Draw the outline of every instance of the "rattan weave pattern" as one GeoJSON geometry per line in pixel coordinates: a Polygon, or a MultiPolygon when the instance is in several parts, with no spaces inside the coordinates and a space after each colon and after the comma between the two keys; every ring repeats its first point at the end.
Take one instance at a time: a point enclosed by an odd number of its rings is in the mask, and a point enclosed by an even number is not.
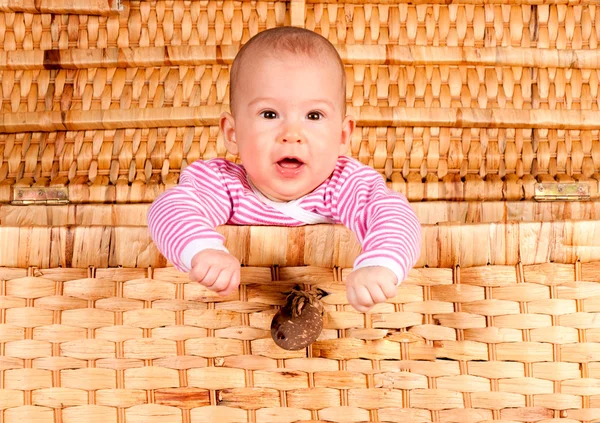
{"type": "Polygon", "coordinates": [[[592,199],[599,197],[600,170],[600,9],[598,0],[433,0],[418,5],[408,1],[198,1],[176,0],[122,1],[90,0],[0,0],[0,204],[12,201],[14,187],[68,186],[70,206],[0,206],[0,423],[188,423],[301,422],[588,423],[600,421],[600,202],[535,203],[531,201],[536,181],[587,181],[592,199]],[[348,153],[381,172],[393,188],[408,195],[423,225],[422,255],[395,297],[362,315],[347,305],[343,282],[360,250],[355,238],[341,226],[271,227],[221,227],[229,249],[243,262],[241,289],[227,297],[218,297],[171,268],[151,242],[145,222],[148,203],[178,180],[179,172],[196,158],[228,157],[216,123],[228,104],[228,67],[240,44],[262,29],[291,24],[314,29],[335,43],[346,65],[348,109],[359,121],[348,153]],[[321,338],[306,350],[291,352],[277,348],[268,334],[271,318],[284,301],[284,292],[295,283],[326,289],[324,328],[321,338]]]}
{"type": "MultiPolygon", "coordinates": [[[[600,102],[598,93],[600,65],[598,2],[594,1],[547,2],[524,1],[515,3],[464,1],[450,4],[391,2],[261,2],[153,0],[123,2],[123,11],[105,16],[73,7],[54,14],[14,11],[0,12],[0,202],[10,202],[13,186],[68,186],[71,202],[149,202],[178,179],[180,171],[193,160],[227,156],[216,127],[220,112],[228,108],[228,68],[240,44],[262,29],[292,23],[316,30],[336,44],[346,65],[348,108],[357,117],[359,125],[348,153],[380,171],[394,189],[407,193],[411,200],[507,200],[530,199],[535,181],[586,181],[595,199],[598,191],[600,160],[600,102]]],[[[56,0],[43,6],[69,6],[56,0]]]]}
{"type": "MultiPolygon", "coordinates": [[[[599,110],[598,91],[600,69],[545,69],[518,67],[491,69],[483,66],[381,65],[348,64],[346,68],[348,79],[347,97],[349,106],[398,107],[460,107],[516,109],[581,110],[599,110]]],[[[2,71],[2,104],[4,113],[80,110],[210,106],[229,103],[228,66],[212,65],[145,68],[108,68],[2,71]]]]}
{"type": "MultiPolygon", "coordinates": [[[[359,127],[354,135],[350,147],[351,154],[381,172],[388,180],[389,186],[407,195],[411,201],[432,200],[516,200],[533,198],[536,181],[590,181],[591,197],[597,199],[600,163],[600,131],[510,129],[410,127],[359,127]]],[[[6,157],[0,168],[0,202],[10,202],[13,186],[53,186],[68,185],[70,201],[78,203],[96,202],[127,203],[150,202],[167,187],[177,183],[180,170],[196,159],[221,157],[237,160],[227,154],[217,126],[102,130],[34,133],[0,134],[0,155],[6,157]]]]}
{"type": "Polygon", "coordinates": [[[600,308],[600,262],[588,263],[414,269],[395,297],[364,316],[347,306],[342,281],[347,269],[311,267],[244,267],[241,290],[226,298],[216,297],[171,268],[159,269],[95,268],[83,269],[0,268],[0,384],[4,421],[211,422],[294,422],[298,421],[357,422],[479,422],[497,420],[519,422],[542,421],[589,422],[600,418],[599,366],[600,334],[595,317],[600,308]],[[309,349],[291,353],[277,348],[267,333],[276,306],[283,304],[285,287],[298,282],[327,289],[325,331],[309,349]]]}
{"type": "MultiPolygon", "coordinates": [[[[335,44],[363,44],[481,46],[511,46],[568,49],[596,48],[599,40],[597,1],[575,1],[568,5],[561,2],[544,2],[547,4],[519,4],[515,2],[504,4],[453,4],[365,3],[307,2],[304,8],[304,26],[323,34],[335,44]]],[[[288,2],[210,1],[156,0],[152,1],[127,1],[122,13],[103,16],[68,14],[61,15],[9,12],[0,16],[0,39],[6,51],[40,49],[44,50],[74,48],[136,47],[174,45],[225,45],[243,43],[259,31],[267,28],[291,23],[290,6],[288,2]]]]}

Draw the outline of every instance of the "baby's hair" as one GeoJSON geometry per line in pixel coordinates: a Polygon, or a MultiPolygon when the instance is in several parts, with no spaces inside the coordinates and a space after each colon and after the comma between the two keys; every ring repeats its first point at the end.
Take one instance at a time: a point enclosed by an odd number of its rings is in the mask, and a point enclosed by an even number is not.
{"type": "Polygon", "coordinates": [[[345,100],[346,80],[344,65],[335,47],[324,37],[312,31],[306,29],[288,26],[268,29],[257,34],[244,44],[237,54],[233,62],[230,73],[230,89],[229,93],[230,107],[233,112],[235,98],[234,94],[238,77],[244,65],[245,57],[251,54],[258,54],[263,55],[267,52],[274,54],[285,52],[323,60],[325,58],[331,60],[339,67],[342,85],[342,108],[345,114],[346,104],[345,100]]]}

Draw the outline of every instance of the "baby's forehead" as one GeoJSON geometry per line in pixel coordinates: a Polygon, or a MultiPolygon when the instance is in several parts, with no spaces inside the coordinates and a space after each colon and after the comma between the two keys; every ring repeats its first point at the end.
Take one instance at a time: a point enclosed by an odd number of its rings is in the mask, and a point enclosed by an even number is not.
{"type": "Polygon", "coordinates": [[[311,76],[329,81],[332,86],[340,86],[340,100],[343,104],[343,110],[346,104],[346,74],[344,65],[335,47],[327,40],[319,35],[306,31],[297,32],[296,29],[282,28],[262,32],[244,45],[236,57],[231,68],[230,81],[230,103],[232,110],[235,109],[236,97],[247,88],[253,85],[252,79],[261,79],[268,75],[276,77],[284,72],[280,66],[273,66],[273,61],[291,65],[291,71],[302,70],[305,66],[311,76]],[[277,74],[269,73],[270,68],[279,73],[277,74]]]}
{"type": "Polygon", "coordinates": [[[240,75],[247,75],[249,70],[262,66],[265,62],[269,62],[274,60],[280,63],[300,68],[310,65],[314,65],[321,70],[323,74],[333,71],[339,74],[340,79],[344,77],[343,70],[338,64],[337,59],[334,55],[329,54],[325,51],[318,53],[294,52],[283,49],[275,50],[265,50],[247,55],[239,65],[238,71],[240,75]]]}

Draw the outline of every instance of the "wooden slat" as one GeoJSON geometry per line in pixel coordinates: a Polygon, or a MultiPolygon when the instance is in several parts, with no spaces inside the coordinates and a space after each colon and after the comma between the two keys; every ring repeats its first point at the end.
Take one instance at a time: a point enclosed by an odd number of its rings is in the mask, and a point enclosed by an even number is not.
{"type": "MultiPolygon", "coordinates": [[[[459,265],[465,268],[478,266],[497,265],[513,266],[520,262],[526,265],[541,264],[549,262],[560,263],[591,262],[600,261],[600,220],[565,220],[553,222],[508,222],[472,224],[447,223],[436,225],[422,225],[421,256],[415,267],[450,268],[459,265]]],[[[23,267],[36,266],[42,268],[63,266],[76,268],[117,266],[130,267],[164,267],[166,262],[153,243],[146,226],[115,227],[111,226],[39,227],[4,226],[0,227],[0,267],[23,267]]],[[[296,228],[260,226],[226,226],[217,228],[226,238],[226,248],[244,264],[251,266],[308,266],[350,268],[360,252],[360,246],[354,235],[341,225],[312,225],[296,228]],[[297,243],[298,236],[306,242],[297,243]]],[[[484,274],[481,282],[487,283],[484,274]]]]}
{"type": "MultiPolygon", "coordinates": [[[[100,15],[105,16],[118,12],[118,0],[88,0],[77,3],[72,0],[0,0],[0,11],[9,12],[70,14],[100,15]]],[[[600,0],[426,0],[379,0],[375,1],[355,0],[347,0],[344,4],[396,4],[400,3],[415,4],[469,4],[478,5],[495,4],[500,5],[504,4],[511,5],[565,5],[572,6],[584,4],[600,4],[600,0]]],[[[310,0],[300,2],[304,8],[305,4],[327,4],[339,3],[335,0],[310,0]]],[[[293,4],[297,0],[285,0],[293,4]]],[[[242,2],[250,2],[250,0],[242,0],[242,2]]]]}
{"type": "MultiPolygon", "coordinates": [[[[338,45],[336,47],[344,63],[351,64],[429,65],[508,66],[554,68],[600,69],[600,49],[588,49],[568,50],[514,47],[466,47],[357,45],[338,45]]],[[[236,44],[219,46],[178,46],[122,48],[113,47],[98,49],[80,49],[0,51],[0,70],[41,69],[67,69],[127,67],[176,66],[215,64],[231,64],[239,48],[236,44]]]]}
{"type": "MultiPolygon", "coordinates": [[[[456,172],[438,180],[431,176],[424,182],[416,172],[410,172],[405,181],[399,172],[393,172],[386,182],[390,189],[405,194],[410,202],[433,202],[441,200],[456,202],[501,201],[533,201],[535,191],[535,183],[540,181],[554,183],[577,180],[588,185],[591,200],[600,200],[600,174],[596,173],[592,178],[586,179],[576,175],[573,178],[563,174],[552,177],[546,174],[538,175],[537,179],[526,174],[522,179],[509,174],[504,178],[497,177],[483,178],[470,175],[464,183],[456,172]]],[[[68,190],[68,198],[71,204],[144,204],[151,203],[166,189],[177,183],[180,173],[179,168],[162,176],[156,174],[146,177],[138,170],[134,181],[130,183],[124,174],[112,180],[107,176],[96,176],[93,180],[84,175],[80,176],[75,175],[72,179],[62,175],[52,179],[45,176],[36,181],[29,177],[16,181],[14,177],[6,179],[0,186],[0,203],[10,204],[14,197],[13,186],[25,187],[66,186],[68,190]]],[[[438,210],[445,218],[437,219],[438,213],[430,214],[426,221],[432,222],[462,220],[453,212],[470,214],[466,222],[479,222],[481,218],[476,213],[492,214],[482,221],[492,222],[508,218],[512,220],[528,220],[515,217],[524,211],[517,207],[513,210],[507,210],[508,215],[491,210],[474,208],[466,211],[459,208],[450,210],[438,210]]],[[[600,215],[597,207],[588,203],[572,203],[564,206],[564,210],[549,208],[539,214],[539,220],[557,215],[566,218],[594,219],[600,215]]]]}
{"type": "MultiPolygon", "coordinates": [[[[357,119],[358,126],[433,127],[468,128],[521,128],[595,130],[600,129],[600,111],[580,110],[529,110],[454,108],[417,108],[364,106],[362,107],[348,107],[347,111],[357,119]]],[[[106,110],[5,113],[0,115],[0,132],[10,133],[27,132],[42,132],[74,130],[175,127],[213,125],[218,125],[221,112],[228,110],[228,106],[222,104],[215,106],[153,108],[118,110],[119,109],[106,110]]]]}
{"type": "Polygon", "coordinates": [[[5,12],[49,13],[52,14],[74,14],[107,16],[119,12],[118,8],[119,0],[81,0],[77,1],[71,0],[0,0],[0,11],[5,12]]]}
{"type": "Polygon", "coordinates": [[[291,24],[293,26],[300,27],[304,27],[305,23],[306,5],[304,0],[290,0],[290,4],[289,9],[291,24]]]}
{"type": "MultiPolygon", "coordinates": [[[[465,224],[507,222],[550,222],[568,219],[577,220],[600,220],[600,201],[577,202],[495,201],[446,201],[412,202],[411,206],[422,224],[433,225],[444,222],[455,222],[465,224]]],[[[150,204],[146,203],[132,204],[73,204],[56,206],[40,205],[18,206],[7,204],[0,204],[0,226],[52,227],[69,226],[98,226],[135,227],[148,224],[146,219],[150,204]]]]}

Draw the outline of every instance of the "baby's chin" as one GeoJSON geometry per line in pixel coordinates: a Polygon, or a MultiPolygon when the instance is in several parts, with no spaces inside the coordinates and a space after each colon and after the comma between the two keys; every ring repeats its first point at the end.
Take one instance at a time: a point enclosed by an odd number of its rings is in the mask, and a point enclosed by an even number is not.
{"type": "Polygon", "coordinates": [[[295,193],[297,192],[290,193],[286,193],[270,191],[260,190],[263,195],[269,199],[276,202],[287,202],[295,200],[302,197],[309,193],[295,193]]]}
{"type": "Polygon", "coordinates": [[[278,202],[287,202],[295,200],[304,196],[308,194],[315,189],[306,189],[302,190],[296,189],[291,189],[287,190],[283,189],[278,189],[274,187],[264,187],[256,186],[261,193],[270,200],[278,202]]]}

